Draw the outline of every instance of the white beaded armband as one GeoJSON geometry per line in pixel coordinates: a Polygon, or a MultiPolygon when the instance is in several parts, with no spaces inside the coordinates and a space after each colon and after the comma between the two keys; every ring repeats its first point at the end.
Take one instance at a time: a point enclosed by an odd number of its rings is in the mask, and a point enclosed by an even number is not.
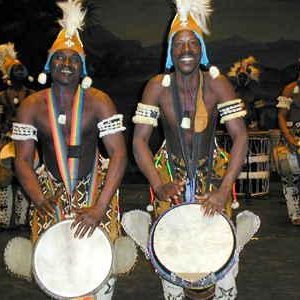
{"type": "Polygon", "coordinates": [[[246,112],[244,104],[241,99],[234,99],[236,100],[231,100],[217,105],[217,107],[219,111],[221,119],[220,118],[220,123],[222,123],[222,124],[228,121],[245,116],[247,112],[246,112]]]}
{"type": "Polygon", "coordinates": [[[13,125],[11,138],[14,140],[21,140],[21,141],[33,139],[33,140],[38,141],[37,134],[37,130],[33,125],[21,123],[14,122],[13,125]]]}
{"type": "Polygon", "coordinates": [[[99,130],[99,137],[101,138],[104,136],[116,133],[122,131],[123,131],[127,128],[123,126],[123,115],[121,114],[115,114],[113,116],[103,120],[98,123],[97,126],[99,130]]]}
{"type": "Polygon", "coordinates": [[[135,113],[135,115],[132,119],[133,123],[137,124],[141,124],[152,125],[153,127],[157,127],[158,126],[158,122],[157,121],[159,117],[160,113],[159,108],[156,106],[149,105],[141,103],[138,103],[137,109],[135,113]]]}
{"type": "Polygon", "coordinates": [[[289,98],[284,96],[280,96],[277,98],[278,102],[276,106],[277,108],[281,108],[285,109],[290,110],[291,103],[293,102],[292,98],[289,98]]]}

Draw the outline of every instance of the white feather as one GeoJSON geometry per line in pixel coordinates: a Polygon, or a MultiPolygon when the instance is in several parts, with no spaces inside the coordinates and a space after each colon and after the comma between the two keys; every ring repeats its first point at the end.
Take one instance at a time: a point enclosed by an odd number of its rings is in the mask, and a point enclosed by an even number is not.
{"type": "Polygon", "coordinates": [[[180,20],[183,24],[186,23],[189,12],[193,18],[194,18],[198,25],[205,34],[209,34],[208,25],[208,19],[210,16],[212,12],[211,4],[211,0],[174,0],[176,5],[180,20]]]}
{"type": "Polygon", "coordinates": [[[59,19],[59,23],[66,31],[66,35],[70,37],[72,37],[79,30],[81,30],[84,24],[84,19],[86,12],[82,7],[82,1],[80,0],[69,0],[64,2],[59,2],[57,5],[62,9],[63,13],[63,17],[60,21],[59,19]]]}

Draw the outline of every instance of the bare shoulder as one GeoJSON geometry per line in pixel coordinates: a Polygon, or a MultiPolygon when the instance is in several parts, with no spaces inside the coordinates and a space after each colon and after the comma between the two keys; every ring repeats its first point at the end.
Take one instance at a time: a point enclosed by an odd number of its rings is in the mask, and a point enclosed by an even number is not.
{"type": "Polygon", "coordinates": [[[143,93],[142,102],[146,104],[153,105],[158,105],[163,92],[167,88],[162,85],[163,76],[165,75],[161,74],[158,74],[150,79],[147,83],[144,89],[143,93]]]}
{"type": "Polygon", "coordinates": [[[221,74],[215,78],[212,78],[210,74],[207,71],[204,75],[204,79],[207,84],[209,92],[218,104],[226,101],[235,99],[236,95],[233,87],[231,83],[227,77],[225,75],[221,74]]]}
{"type": "Polygon", "coordinates": [[[41,115],[45,110],[46,104],[47,106],[46,101],[47,89],[46,89],[36,92],[35,92],[24,99],[21,103],[18,109],[17,118],[19,122],[23,122],[31,124],[37,118],[35,117],[40,117],[41,115]]]}
{"type": "Polygon", "coordinates": [[[89,88],[86,92],[86,97],[88,100],[89,104],[89,108],[92,113],[95,114],[97,119],[99,120],[110,117],[111,116],[117,113],[116,110],[115,104],[111,97],[108,94],[101,90],[96,88],[89,88]]]}
{"type": "Polygon", "coordinates": [[[28,110],[37,109],[42,105],[46,104],[45,103],[47,91],[47,89],[42,90],[37,92],[34,92],[28,96],[21,102],[20,109],[24,108],[28,110]]]}
{"type": "Polygon", "coordinates": [[[86,89],[87,97],[94,105],[108,105],[112,103],[113,103],[113,101],[109,95],[103,91],[99,89],[95,88],[89,88],[87,91],[86,89]]]}
{"type": "Polygon", "coordinates": [[[284,87],[282,94],[283,96],[287,97],[291,97],[293,93],[295,86],[296,88],[297,82],[292,82],[288,84],[284,87]]]}

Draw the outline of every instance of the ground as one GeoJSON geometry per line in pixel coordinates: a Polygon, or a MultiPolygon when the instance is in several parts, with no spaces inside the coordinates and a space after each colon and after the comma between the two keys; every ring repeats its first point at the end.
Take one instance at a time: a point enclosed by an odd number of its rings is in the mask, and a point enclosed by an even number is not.
{"type": "MultiPolygon", "coordinates": [[[[259,215],[262,223],[259,231],[251,241],[245,247],[240,258],[240,270],[237,283],[239,293],[238,300],[261,300],[300,299],[299,271],[300,263],[298,256],[300,249],[300,227],[293,226],[288,221],[285,205],[281,198],[280,184],[276,176],[272,175],[269,194],[262,197],[252,198],[250,202],[240,198],[241,206],[238,211],[245,210],[250,210],[259,215]]],[[[134,269],[130,274],[120,277],[117,282],[114,300],[123,300],[140,299],[147,300],[163,300],[162,291],[159,280],[148,261],[143,256],[139,251],[139,258],[134,269]]],[[[49,299],[36,285],[13,277],[6,272],[3,261],[1,259],[0,268],[0,294],[2,300],[32,299],[37,300],[49,299]]],[[[146,184],[127,184],[122,186],[123,206],[125,211],[137,208],[145,209],[148,197],[146,184]]],[[[0,248],[1,254],[9,238],[18,235],[28,235],[27,231],[13,230],[0,232],[0,248]]]]}

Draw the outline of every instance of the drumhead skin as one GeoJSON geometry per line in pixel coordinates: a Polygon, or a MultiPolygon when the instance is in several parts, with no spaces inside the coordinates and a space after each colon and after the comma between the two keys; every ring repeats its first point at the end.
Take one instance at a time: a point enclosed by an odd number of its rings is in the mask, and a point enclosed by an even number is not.
{"type": "Polygon", "coordinates": [[[33,272],[35,279],[42,290],[49,295],[57,299],[68,299],[85,296],[89,294],[94,294],[106,283],[110,276],[113,262],[113,252],[111,243],[105,232],[98,227],[90,238],[85,237],[82,239],[74,238],[74,231],[70,227],[74,219],[69,219],[58,223],[47,229],[40,237],[36,243],[33,254],[33,272]]]}
{"type": "Polygon", "coordinates": [[[159,218],[154,224],[151,231],[148,250],[151,261],[159,274],[165,279],[177,285],[187,288],[205,288],[212,285],[226,274],[233,264],[236,245],[235,233],[234,228],[230,221],[223,214],[216,214],[213,216],[204,216],[204,212],[200,204],[194,203],[192,204],[183,204],[173,207],[162,215],[159,218]]]}

